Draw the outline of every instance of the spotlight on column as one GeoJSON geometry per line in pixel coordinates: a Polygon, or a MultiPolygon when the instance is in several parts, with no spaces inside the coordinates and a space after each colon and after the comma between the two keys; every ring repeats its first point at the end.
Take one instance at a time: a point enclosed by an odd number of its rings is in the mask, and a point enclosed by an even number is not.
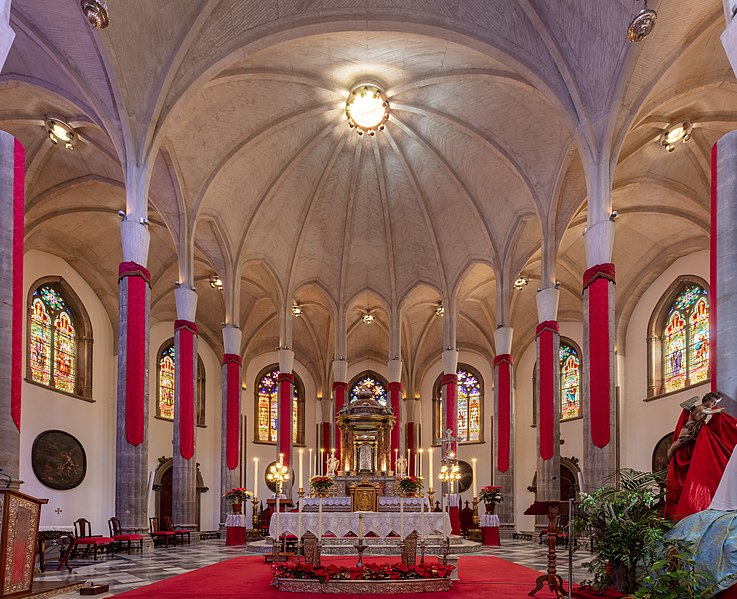
{"type": "Polygon", "coordinates": [[[617,210],[613,210],[610,215],[609,220],[613,222],[614,222],[619,215],[618,211],[617,210]]]}

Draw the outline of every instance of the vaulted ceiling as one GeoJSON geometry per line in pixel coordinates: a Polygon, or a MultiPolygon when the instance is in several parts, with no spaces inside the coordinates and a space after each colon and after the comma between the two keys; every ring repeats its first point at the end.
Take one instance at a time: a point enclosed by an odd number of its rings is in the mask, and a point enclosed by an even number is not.
{"type": "Polygon", "coordinates": [[[17,38],[0,77],[0,127],[19,137],[27,148],[27,245],[65,258],[96,289],[113,323],[117,322],[116,270],[121,254],[117,211],[126,209],[125,172],[135,163],[150,173],[152,320],[175,318],[173,287],[194,246],[194,279],[199,295],[198,322],[204,338],[217,350],[226,313],[224,294],[208,286],[208,277],[217,272],[240,299],[232,319],[242,326],[245,358],[274,349],[280,342],[279,316],[296,299],[306,314],[293,322],[293,349],[323,389],[329,384],[338,314],[347,318],[348,360],[389,358],[390,316],[401,308],[402,353],[410,389],[443,348],[443,318],[434,314],[441,301],[457,313],[457,347],[494,355],[493,332],[500,320],[515,327],[515,353],[533,339],[541,261],[552,254],[561,290],[559,320],[581,320],[581,276],[586,267],[582,234],[586,221],[585,163],[603,148],[617,157],[612,202],[620,214],[616,224],[617,308],[620,337],[641,293],[676,258],[709,246],[709,146],[737,124],[735,81],[718,39],[725,23],[720,0],[660,0],[657,28],[642,44],[629,45],[624,32],[638,5],[628,0],[483,0],[445,1],[423,0],[288,2],[273,0],[108,0],[112,24],[102,32],[90,29],[74,0],[12,0],[11,22],[17,38]],[[389,96],[391,115],[385,131],[372,138],[358,136],[347,125],[344,110],[348,89],[366,79],[380,84],[389,96]],[[73,153],[49,143],[42,125],[46,114],[62,115],[76,127],[81,139],[73,153]],[[664,127],[684,119],[695,122],[693,140],[667,154],[657,141],[664,127]],[[531,280],[521,292],[510,287],[521,272],[531,280]],[[359,324],[367,309],[377,316],[374,325],[359,324]]]}

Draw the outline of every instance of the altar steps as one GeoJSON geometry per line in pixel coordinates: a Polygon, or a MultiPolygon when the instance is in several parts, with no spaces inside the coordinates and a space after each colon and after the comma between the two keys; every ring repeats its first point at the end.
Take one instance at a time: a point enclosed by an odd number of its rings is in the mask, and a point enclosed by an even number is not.
{"type": "MultiPolygon", "coordinates": [[[[323,555],[357,555],[354,545],[358,543],[356,538],[324,538],[322,549],[323,555]]],[[[399,542],[387,543],[385,538],[364,538],[364,544],[368,546],[364,552],[364,556],[379,555],[400,555],[399,542]]],[[[462,554],[470,554],[478,552],[483,548],[481,544],[463,539],[459,537],[450,537],[450,553],[455,555],[462,554]]],[[[261,554],[272,553],[273,541],[270,537],[263,540],[249,542],[246,548],[247,553],[261,554]]],[[[440,537],[427,539],[426,555],[438,555],[442,553],[440,537]]]]}

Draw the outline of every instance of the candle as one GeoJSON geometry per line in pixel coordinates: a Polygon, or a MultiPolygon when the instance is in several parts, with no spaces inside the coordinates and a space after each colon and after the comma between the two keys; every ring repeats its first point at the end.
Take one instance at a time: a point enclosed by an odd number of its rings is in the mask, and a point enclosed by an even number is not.
{"type": "MultiPolygon", "coordinates": [[[[429,465],[429,489],[432,490],[434,486],[433,483],[434,472],[433,471],[433,449],[429,447],[428,451],[429,465]]],[[[429,507],[432,508],[432,506],[429,507]]]]}
{"type": "Polygon", "coordinates": [[[324,448],[320,448],[320,464],[319,471],[320,475],[324,475],[324,448]]]}
{"type": "Polygon", "coordinates": [[[395,474],[399,474],[398,471],[397,462],[398,464],[398,449],[394,448],[395,454],[395,462],[394,466],[395,474]]]}
{"type": "Polygon", "coordinates": [[[400,496],[400,539],[404,541],[404,505],[403,498],[404,497],[400,496]]]}
{"type": "Polygon", "coordinates": [[[418,451],[419,457],[419,476],[422,477],[423,473],[422,460],[424,451],[421,447],[418,451]]]}
{"type": "Polygon", "coordinates": [[[313,455],[312,457],[313,449],[309,447],[309,460],[308,475],[308,479],[313,477],[313,473],[313,455]]]}
{"type": "Polygon", "coordinates": [[[299,483],[298,482],[298,487],[301,491],[304,488],[303,483],[303,456],[304,450],[300,447],[298,454],[298,475],[299,475],[298,479],[299,483]]]}
{"type": "Polygon", "coordinates": [[[259,461],[257,457],[253,458],[254,465],[253,488],[254,498],[258,497],[258,463],[259,461]]]}
{"type": "Polygon", "coordinates": [[[477,477],[476,470],[477,460],[476,458],[472,458],[472,495],[475,499],[477,496],[477,477]]]}
{"type": "MultiPolygon", "coordinates": [[[[299,546],[301,544],[302,531],[303,523],[303,501],[300,496],[298,504],[298,533],[297,537],[299,546]]],[[[301,466],[301,458],[302,450],[300,450],[300,468],[301,466]]],[[[301,480],[301,473],[300,478],[301,480]]],[[[301,488],[301,481],[300,486],[301,488]]]]}
{"type": "Polygon", "coordinates": [[[421,525],[420,538],[421,542],[424,542],[425,536],[425,531],[424,533],[425,527],[425,514],[424,507],[425,499],[424,494],[421,498],[421,525]]]}
{"type": "Polygon", "coordinates": [[[283,464],[283,459],[284,455],[285,454],[281,453],[279,455],[279,465],[282,466],[283,464]]]}
{"type": "Polygon", "coordinates": [[[408,447],[407,452],[407,470],[406,475],[409,475],[410,471],[411,457],[411,451],[408,447]]]}

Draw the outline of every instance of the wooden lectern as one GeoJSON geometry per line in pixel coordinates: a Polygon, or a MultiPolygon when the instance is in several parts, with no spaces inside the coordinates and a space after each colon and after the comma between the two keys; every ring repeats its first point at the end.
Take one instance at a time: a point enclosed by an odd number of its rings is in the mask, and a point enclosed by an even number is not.
{"type": "Polygon", "coordinates": [[[547,583],[551,592],[555,593],[557,599],[564,599],[565,595],[563,589],[561,577],[557,574],[556,567],[557,521],[559,516],[563,516],[568,514],[568,501],[536,501],[523,513],[526,515],[548,515],[548,560],[547,573],[538,577],[536,581],[536,587],[527,595],[532,596],[537,592],[547,583]]]}
{"type": "Polygon", "coordinates": [[[48,499],[39,499],[11,490],[0,490],[0,597],[13,597],[32,591],[35,554],[41,505],[48,503],[48,499]]]}

